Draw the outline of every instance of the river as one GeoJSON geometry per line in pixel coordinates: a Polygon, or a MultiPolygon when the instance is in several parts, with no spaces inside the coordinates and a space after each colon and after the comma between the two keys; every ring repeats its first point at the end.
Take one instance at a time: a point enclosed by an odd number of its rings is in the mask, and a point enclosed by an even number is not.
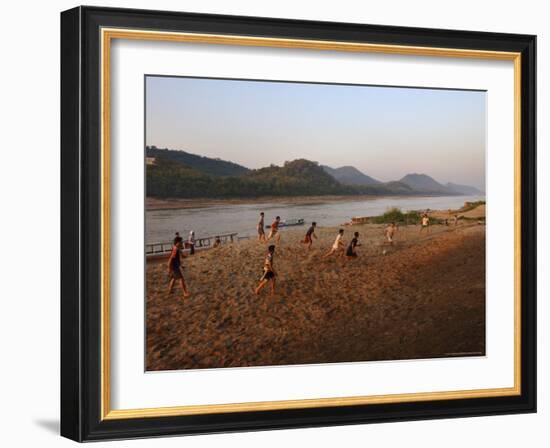
{"type": "Polygon", "coordinates": [[[308,204],[304,203],[297,204],[280,202],[274,203],[264,203],[216,205],[194,208],[146,211],[146,243],[166,242],[171,240],[177,230],[185,238],[190,230],[194,230],[197,238],[237,232],[239,237],[256,235],[256,227],[260,211],[265,212],[265,224],[270,224],[276,216],[280,216],[282,220],[292,218],[304,218],[307,224],[315,220],[319,226],[337,226],[349,221],[356,216],[374,216],[382,214],[390,208],[397,207],[404,211],[429,209],[436,210],[454,209],[459,208],[466,202],[485,200],[485,196],[448,196],[380,197],[363,200],[342,200],[308,204]]]}

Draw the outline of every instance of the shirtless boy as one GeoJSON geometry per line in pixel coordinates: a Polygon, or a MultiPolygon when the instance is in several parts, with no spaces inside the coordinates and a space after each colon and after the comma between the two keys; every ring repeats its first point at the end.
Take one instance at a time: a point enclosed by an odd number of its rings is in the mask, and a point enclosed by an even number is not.
{"type": "Polygon", "coordinates": [[[387,241],[388,244],[393,245],[393,240],[395,232],[397,228],[395,224],[395,222],[393,222],[387,226],[385,230],[385,234],[387,241]]]}
{"type": "Polygon", "coordinates": [[[307,249],[310,250],[312,245],[313,239],[313,238],[317,239],[317,237],[315,233],[316,223],[317,222],[312,222],[312,224],[307,231],[304,239],[302,242],[307,245],[307,249]]]}
{"type": "Polygon", "coordinates": [[[266,239],[264,227],[264,212],[260,212],[260,218],[257,224],[258,240],[264,242],[266,241],[266,239]]]}
{"type": "Polygon", "coordinates": [[[268,242],[271,238],[275,237],[276,241],[280,241],[280,235],[279,230],[280,218],[278,215],[271,225],[270,232],[267,238],[268,242]]]}

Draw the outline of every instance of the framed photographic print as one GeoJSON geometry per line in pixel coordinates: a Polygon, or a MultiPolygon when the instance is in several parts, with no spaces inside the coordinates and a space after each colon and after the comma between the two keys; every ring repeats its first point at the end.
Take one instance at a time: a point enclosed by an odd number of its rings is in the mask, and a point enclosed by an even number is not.
{"type": "Polygon", "coordinates": [[[535,36],[88,7],[80,7],[61,13],[62,329],[61,434],[77,441],[536,412],[536,347],[535,36]]]}

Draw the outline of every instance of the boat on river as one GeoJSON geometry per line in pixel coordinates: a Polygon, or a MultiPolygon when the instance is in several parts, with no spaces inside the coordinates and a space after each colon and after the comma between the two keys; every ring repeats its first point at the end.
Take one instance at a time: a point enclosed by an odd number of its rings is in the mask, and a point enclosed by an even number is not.
{"type": "MultiPolygon", "coordinates": [[[[302,218],[290,218],[292,219],[281,220],[278,227],[300,226],[305,224],[305,220],[302,218]]],[[[265,228],[270,228],[271,226],[266,224],[265,228]]]]}

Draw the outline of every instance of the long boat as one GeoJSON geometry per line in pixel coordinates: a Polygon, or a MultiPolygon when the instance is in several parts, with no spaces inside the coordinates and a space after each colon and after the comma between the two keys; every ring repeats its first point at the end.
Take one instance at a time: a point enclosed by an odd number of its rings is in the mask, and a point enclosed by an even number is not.
{"type": "MultiPolygon", "coordinates": [[[[293,218],[291,219],[283,220],[279,222],[279,227],[297,226],[304,225],[306,221],[302,218],[293,218]]],[[[270,228],[271,226],[266,224],[265,228],[270,228]]]]}

